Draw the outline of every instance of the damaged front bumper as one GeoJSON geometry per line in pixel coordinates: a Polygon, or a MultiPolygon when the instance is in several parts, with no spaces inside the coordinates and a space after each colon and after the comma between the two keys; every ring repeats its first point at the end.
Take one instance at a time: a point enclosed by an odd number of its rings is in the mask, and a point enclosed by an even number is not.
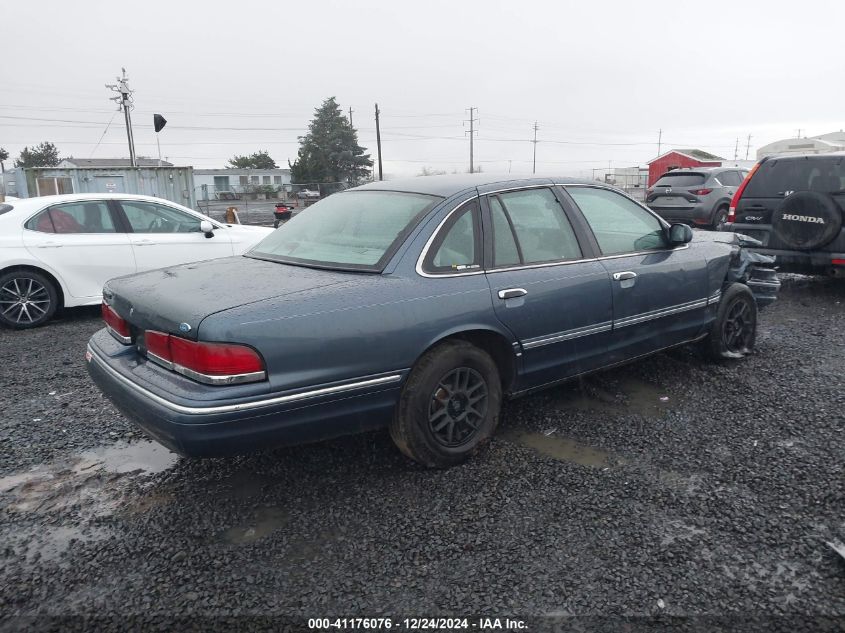
{"type": "Polygon", "coordinates": [[[727,281],[744,283],[752,292],[760,309],[776,301],[781,284],[774,267],[775,257],[755,252],[748,249],[760,247],[762,243],[756,239],[740,233],[734,233],[736,250],[727,274],[727,281]]]}

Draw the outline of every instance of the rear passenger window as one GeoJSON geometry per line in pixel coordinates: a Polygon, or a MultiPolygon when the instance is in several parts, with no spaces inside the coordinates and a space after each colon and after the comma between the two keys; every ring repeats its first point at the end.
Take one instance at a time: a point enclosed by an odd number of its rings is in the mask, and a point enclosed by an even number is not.
{"type": "Polygon", "coordinates": [[[539,188],[501,194],[490,199],[494,238],[494,266],[510,265],[518,263],[527,264],[577,259],[583,255],[574,232],[554,194],[547,188],[539,188]],[[508,239],[507,230],[512,233],[508,239]]]}
{"type": "Polygon", "coordinates": [[[155,203],[139,201],[120,201],[121,205],[134,233],[178,233],[199,232],[201,220],[195,217],[169,207],[155,203]]]}
{"type": "Polygon", "coordinates": [[[668,244],[661,223],[653,215],[631,200],[613,191],[592,187],[570,187],[566,189],[577,204],[592,229],[603,255],[608,255],[667,248],[668,244]]]}
{"type": "Polygon", "coordinates": [[[66,234],[81,233],[87,234],[98,233],[112,233],[116,232],[107,203],[102,201],[93,201],[91,202],[78,202],[55,205],[33,217],[25,225],[27,229],[41,232],[66,234]]]}
{"type": "Polygon", "coordinates": [[[477,202],[473,201],[466,204],[451,216],[449,220],[440,231],[431,246],[424,262],[424,269],[429,272],[438,273],[448,273],[480,268],[480,256],[477,202]]]}
{"type": "Polygon", "coordinates": [[[490,205],[492,221],[493,245],[493,266],[497,267],[521,264],[521,259],[510,222],[498,197],[492,197],[490,201],[490,205]]]}
{"type": "Polygon", "coordinates": [[[741,179],[738,172],[732,171],[728,171],[730,172],[725,172],[717,176],[718,180],[726,187],[733,187],[737,186],[741,183],[741,179]]]}

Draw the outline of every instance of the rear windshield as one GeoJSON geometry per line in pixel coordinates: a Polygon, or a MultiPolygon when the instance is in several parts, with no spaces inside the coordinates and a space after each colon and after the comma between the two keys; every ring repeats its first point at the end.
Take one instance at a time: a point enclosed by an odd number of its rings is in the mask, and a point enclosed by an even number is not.
{"type": "Polygon", "coordinates": [[[845,166],[842,155],[837,157],[808,157],[785,158],[766,161],[761,165],[748,184],[743,197],[781,197],[795,191],[814,191],[824,193],[833,193],[845,190],[845,166]]]}
{"type": "Polygon", "coordinates": [[[427,212],[443,198],[434,196],[410,193],[379,191],[351,191],[332,195],[309,207],[262,240],[247,256],[289,263],[344,270],[380,271],[407,235],[427,212]]]}
{"type": "Polygon", "coordinates": [[[663,175],[655,184],[656,187],[685,187],[699,185],[703,184],[706,178],[705,174],[685,172],[687,173],[668,173],[663,175]]]}

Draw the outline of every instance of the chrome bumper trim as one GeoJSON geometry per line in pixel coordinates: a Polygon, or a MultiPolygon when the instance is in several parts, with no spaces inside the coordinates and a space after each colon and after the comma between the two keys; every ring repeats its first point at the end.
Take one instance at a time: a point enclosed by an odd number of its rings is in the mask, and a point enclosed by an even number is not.
{"type": "Polygon", "coordinates": [[[112,377],[126,387],[140,395],[149,399],[175,412],[192,415],[205,414],[228,413],[261,408],[281,404],[293,403],[317,397],[342,393],[377,386],[397,383],[401,381],[401,374],[393,374],[326,387],[308,390],[288,395],[271,397],[237,404],[197,407],[180,405],[164,398],[133,382],[109,366],[92,347],[88,344],[86,356],[88,362],[95,362],[112,377]]]}

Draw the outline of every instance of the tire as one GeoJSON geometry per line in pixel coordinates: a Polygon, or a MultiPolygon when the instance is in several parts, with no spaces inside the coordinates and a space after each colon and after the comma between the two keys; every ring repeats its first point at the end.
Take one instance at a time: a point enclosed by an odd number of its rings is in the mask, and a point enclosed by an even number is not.
{"type": "Polygon", "coordinates": [[[53,282],[41,273],[28,270],[18,270],[0,274],[0,325],[14,329],[25,329],[37,327],[49,320],[55,313],[58,306],[58,293],[53,282]]]}
{"type": "Polygon", "coordinates": [[[749,354],[753,348],[756,339],[757,307],[754,297],[748,287],[740,283],[733,283],[723,293],[719,305],[716,318],[711,326],[709,334],[702,343],[705,354],[713,360],[740,359],[749,354]]]}
{"type": "Polygon", "coordinates": [[[389,428],[392,439],[402,453],[417,462],[431,468],[446,468],[463,462],[490,439],[498,424],[502,395],[501,381],[496,364],[486,352],[465,341],[447,341],[426,352],[415,364],[405,385],[389,428]]]}
{"type": "Polygon", "coordinates": [[[810,191],[800,191],[787,196],[776,211],[772,214],[771,222],[773,231],[780,241],[791,249],[810,250],[825,246],[839,235],[843,220],[843,211],[832,195],[810,191]]]}
{"type": "Polygon", "coordinates": [[[717,208],[714,214],[712,222],[710,226],[711,230],[720,231],[724,228],[723,227],[726,222],[729,210],[727,206],[722,206],[717,208]]]}

